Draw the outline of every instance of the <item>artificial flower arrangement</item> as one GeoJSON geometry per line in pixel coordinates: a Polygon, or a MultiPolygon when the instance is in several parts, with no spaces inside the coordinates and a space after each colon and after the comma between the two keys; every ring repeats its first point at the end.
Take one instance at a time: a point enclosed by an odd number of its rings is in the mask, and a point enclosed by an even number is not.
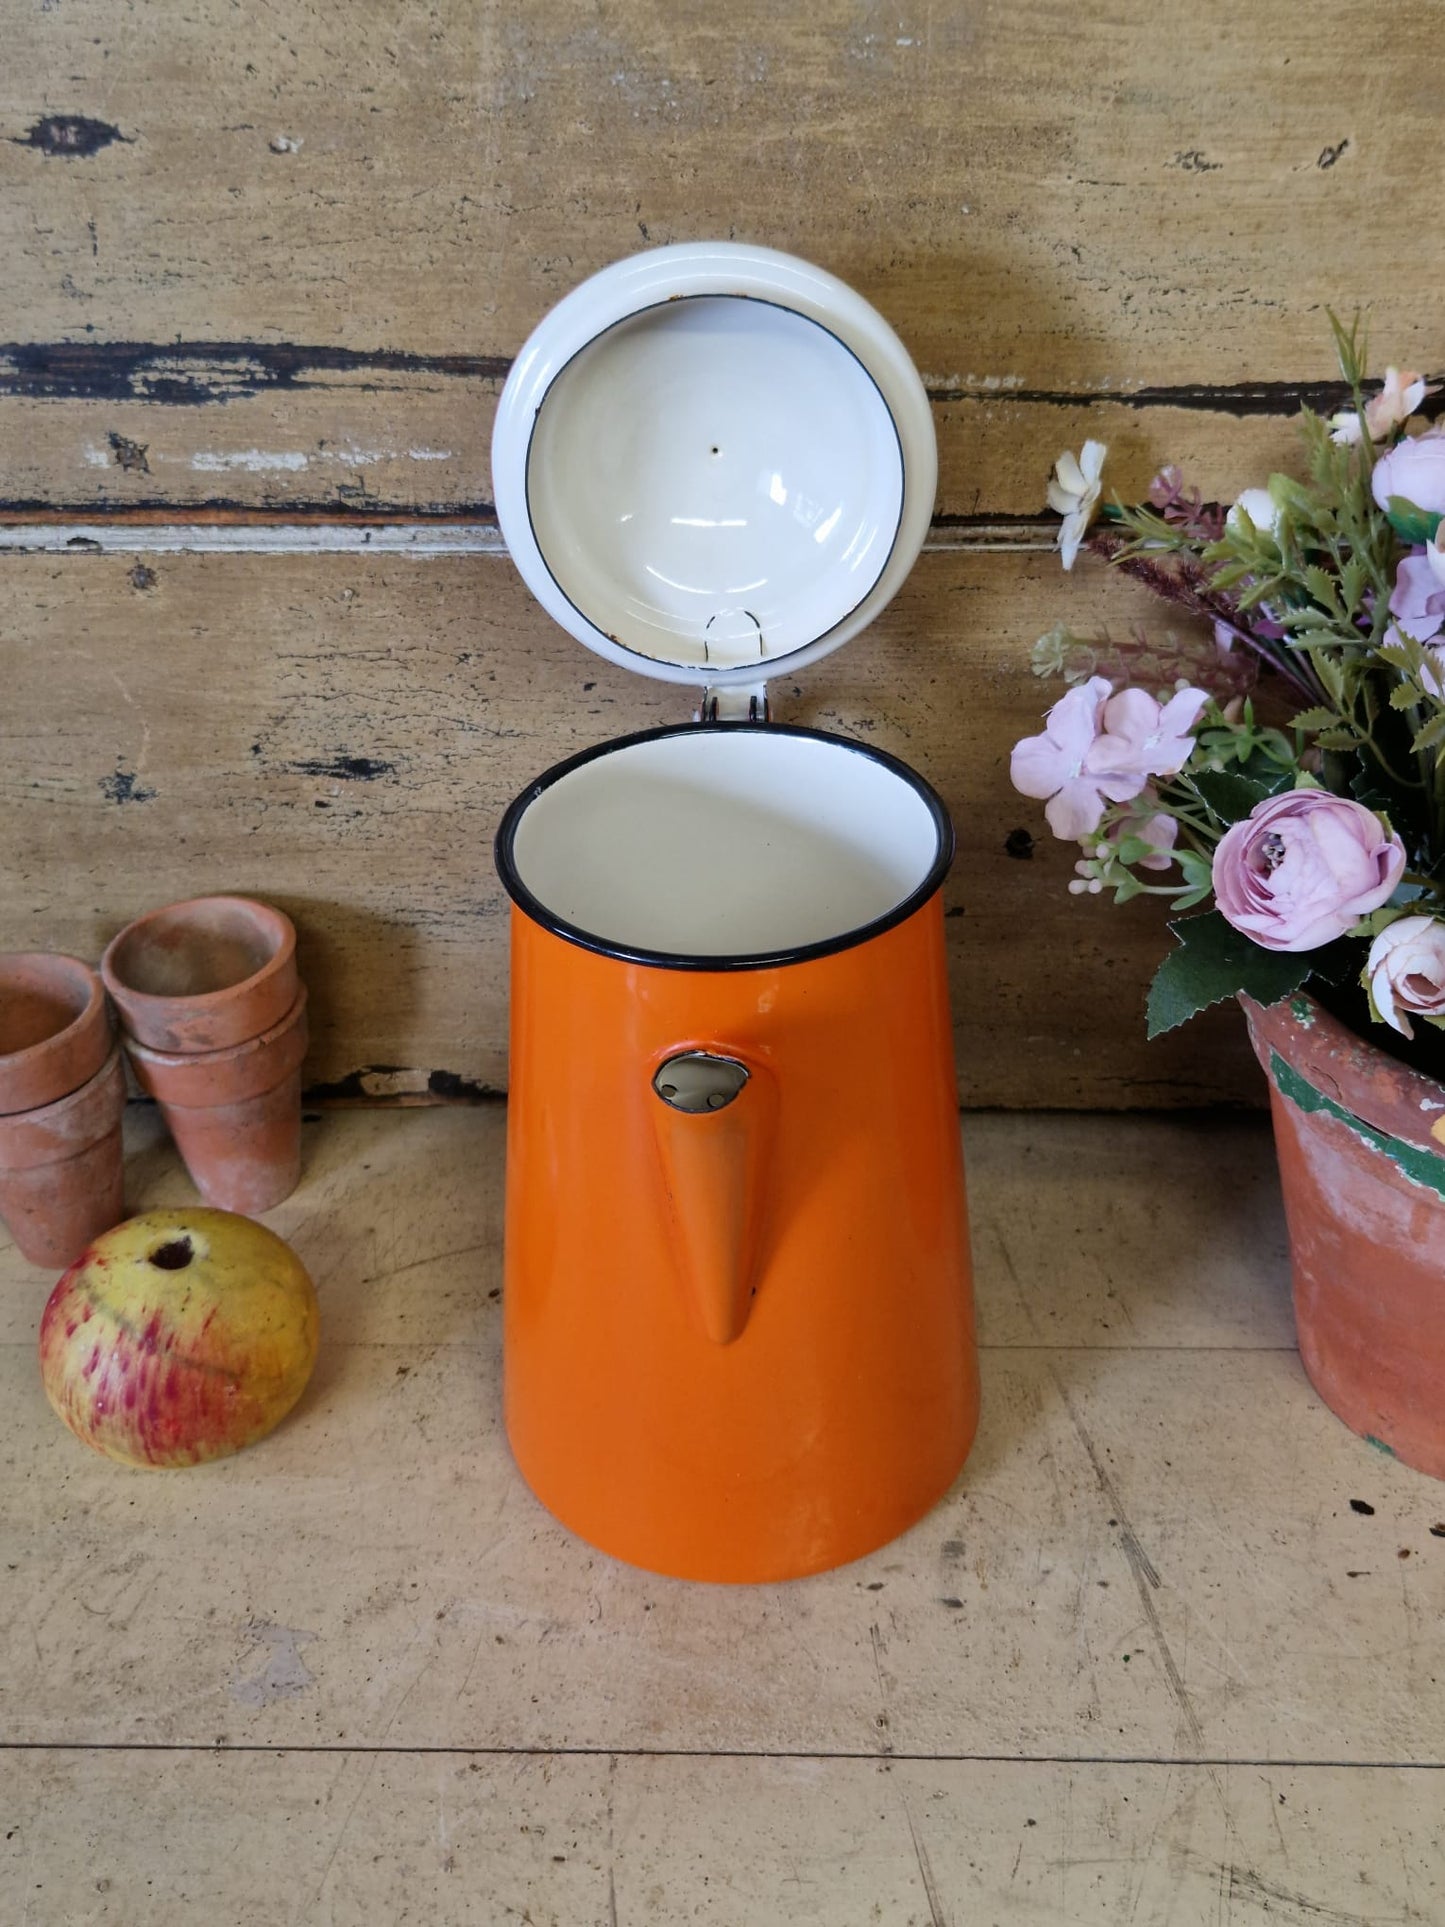
{"type": "Polygon", "coordinates": [[[1156,477],[1145,504],[1099,506],[1104,447],[1096,441],[1060,458],[1048,490],[1065,568],[1087,547],[1214,627],[1212,644],[1085,641],[1060,628],[1035,645],[1034,670],[1069,681],[1040,734],[1017,743],[1010,764],[1015,788],[1045,802],[1050,829],[1083,847],[1070,888],[1075,894],[1164,895],[1183,916],[1148,996],[1149,1035],[1159,1035],[1210,1004],[1243,992],[1267,1005],[1304,984],[1363,1029],[1376,1022],[1396,1053],[1439,1070],[1414,1020],[1445,1030],[1445,434],[1415,413],[1433,390],[1420,375],[1390,369],[1379,392],[1365,399],[1361,333],[1332,324],[1353,407],[1331,419],[1301,410],[1309,481],[1278,474],[1228,507],[1204,502],[1171,467],[1156,477]]]}

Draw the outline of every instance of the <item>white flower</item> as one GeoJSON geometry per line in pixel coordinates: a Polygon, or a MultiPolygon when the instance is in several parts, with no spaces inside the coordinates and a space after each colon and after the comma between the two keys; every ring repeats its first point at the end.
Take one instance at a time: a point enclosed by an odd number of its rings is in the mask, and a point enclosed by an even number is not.
{"type": "Polygon", "coordinates": [[[1056,462],[1053,476],[1048,483],[1047,498],[1049,507],[1063,517],[1058,539],[1064,569],[1071,569],[1098,502],[1100,494],[1102,465],[1107,452],[1106,444],[1087,439],[1078,458],[1066,450],[1056,462]]]}
{"type": "MultiPolygon", "coordinates": [[[[1427,385],[1424,376],[1414,371],[1403,372],[1393,367],[1387,367],[1383,388],[1365,405],[1365,425],[1372,441],[1381,441],[1411,416],[1427,395],[1437,392],[1437,385],[1427,385]]],[[[1358,413],[1351,410],[1332,416],[1332,440],[1337,443],[1358,443],[1362,438],[1358,413]]]]}
{"type": "Polygon", "coordinates": [[[1237,532],[1243,532],[1243,523],[1248,522],[1255,530],[1273,537],[1277,537],[1281,511],[1266,488],[1249,488],[1240,494],[1227,514],[1227,524],[1237,532]]]}
{"type": "Polygon", "coordinates": [[[1412,915],[1391,922],[1373,941],[1366,964],[1371,997],[1382,1020],[1409,1039],[1414,1035],[1407,1011],[1428,1016],[1445,1015],[1445,923],[1426,915],[1412,915]]]}

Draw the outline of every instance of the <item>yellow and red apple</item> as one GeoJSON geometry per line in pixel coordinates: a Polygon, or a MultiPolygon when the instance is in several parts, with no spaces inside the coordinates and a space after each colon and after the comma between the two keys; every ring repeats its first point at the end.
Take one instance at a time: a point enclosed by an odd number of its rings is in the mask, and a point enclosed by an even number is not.
{"type": "Polygon", "coordinates": [[[143,1466],[185,1466],[231,1454],[267,1435],[295,1405],[310,1378],[318,1347],[319,1317],[315,1290],[303,1265],[286,1243],[264,1226],[236,1214],[206,1208],[156,1210],[128,1220],[99,1237],[59,1279],[40,1324],[40,1355],[44,1388],[54,1410],[78,1437],[108,1457],[143,1466]]]}

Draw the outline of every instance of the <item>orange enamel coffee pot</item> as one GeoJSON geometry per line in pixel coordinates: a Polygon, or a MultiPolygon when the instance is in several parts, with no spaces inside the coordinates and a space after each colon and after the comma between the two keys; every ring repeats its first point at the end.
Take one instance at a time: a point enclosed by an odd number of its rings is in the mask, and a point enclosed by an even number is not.
{"type": "Polygon", "coordinates": [[[937,460],[927,398],[899,340],[862,297],[812,266],[766,250],[702,243],[652,251],[596,275],[551,311],[519,357],[502,398],[492,452],[498,513],[513,556],[539,601],[580,640],[617,663],[700,691],[699,721],[605,742],[553,768],[514,801],[497,834],[497,865],[513,904],[504,1358],[506,1428],[522,1476],[558,1519],[609,1554],[679,1578],[769,1581],[829,1568],[879,1547],[920,1517],[957,1477],[977,1426],[977,1370],[940,891],[954,848],[945,807],[922,777],[888,754],[845,738],[767,721],[766,678],[798,670],[866,627],[912,566],[931,514],[937,460]]]}

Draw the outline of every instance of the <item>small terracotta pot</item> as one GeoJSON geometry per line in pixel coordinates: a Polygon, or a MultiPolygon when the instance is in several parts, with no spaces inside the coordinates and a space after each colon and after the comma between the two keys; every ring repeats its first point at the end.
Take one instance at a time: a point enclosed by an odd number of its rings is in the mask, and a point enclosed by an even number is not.
{"type": "Polygon", "coordinates": [[[102,982],[95,970],[78,959],[60,953],[0,953],[0,1116],[26,1112],[53,1103],[79,1089],[99,1072],[113,1049],[112,1021],[102,982]]]}
{"type": "Polygon", "coordinates": [[[1302,992],[1266,1008],[1242,997],[1253,1046],[1269,1079],[1275,1138],[1291,1245],[1295,1313],[1302,1361],[1322,1400],[1353,1430],[1422,1472],[1445,1477],[1445,1085],[1406,1066],[1360,1037],[1302,992]]]}
{"type": "Polygon", "coordinates": [[[283,911],[243,897],[215,896],[187,900],[154,910],[125,927],[106,947],[100,966],[105,985],[120,1011],[127,1034],[150,1049],[173,1053],[223,1050],[257,1037],[281,1023],[296,1001],[298,988],[294,926],[283,911]]]}
{"type": "Polygon", "coordinates": [[[0,1211],[22,1255],[35,1265],[64,1269],[98,1236],[121,1220],[124,1214],[122,1127],[126,1087],[120,1048],[113,1045],[99,1072],[55,1103],[0,1117],[0,1211]]]}
{"type": "Polygon", "coordinates": [[[181,1156],[207,1204],[251,1216],[278,1204],[294,1190],[300,1175],[300,1070],[308,1042],[304,987],[283,1020],[258,1037],[223,1050],[179,1054],[155,1051],[127,1036],[124,1044],[140,1088],[157,1099],[181,1156]]]}

